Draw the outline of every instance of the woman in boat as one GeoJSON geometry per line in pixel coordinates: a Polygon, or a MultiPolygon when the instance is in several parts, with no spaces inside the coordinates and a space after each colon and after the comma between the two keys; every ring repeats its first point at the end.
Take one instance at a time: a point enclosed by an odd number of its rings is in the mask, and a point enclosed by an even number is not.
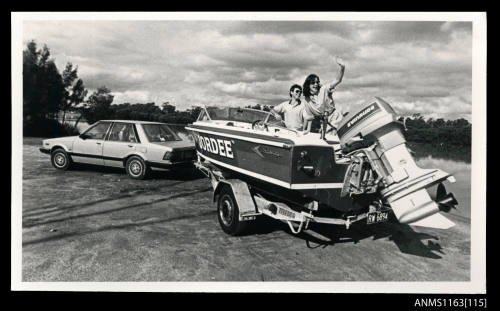
{"type": "MultiPolygon", "coordinates": [[[[314,74],[310,74],[306,79],[303,85],[304,101],[303,119],[304,119],[303,129],[306,133],[310,132],[312,121],[316,117],[327,117],[328,123],[336,128],[343,116],[343,114],[340,106],[336,106],[333,100],[332,95],[333,91],[337,85],[341,83],[344,73],[345,65],[341,58],[336,57],[335,60],[339,66],[339,70],[336,79],[325,85],[321,85],[319,77],[314,74]]],[[[327,132],[332,128],[328,125],[327,132]]]]}
{"type": "Polygon", "coordinates": [[[277,105],[271,109],[271,112],[278,121],[284,119],[285,126],[288,128],[301,131],[303,128],[303,112],[304,106],[300,99],[302,91],[302,86],[295,84],[290,87],[289,94],[291,98],[289,101],[282,102],[281,104],[277,105]],[[281,117],[282,114],[284,118],[281,117]]]}

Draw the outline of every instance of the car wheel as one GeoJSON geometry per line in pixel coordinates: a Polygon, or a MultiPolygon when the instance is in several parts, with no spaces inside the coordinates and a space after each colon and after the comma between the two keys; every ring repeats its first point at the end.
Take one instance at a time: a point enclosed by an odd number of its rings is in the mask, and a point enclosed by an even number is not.
{"type": "Polygon", "coordinates": [[[218,220],[221,227],[224,232],[230,235],[236,236],[242,233],[246,228],[247,222],[243,222],[239,220],[239,209],[232,191],[229,186],[223,186],[219,194],[217,209],[218,220]]]}
{"type": "Polygon", "coordinates": [[[150,169],[149,168],[141,157],[136,156],[132,156],[127,160],[126,165],[126,171],[129,176],[134,179],[144,179],[146,178],[148,174],[150,169]]]}
{"type": "Polygon", "coordinates": [[[62,149],[58,148],[58,149],[53,150],[51,154],[51,162],[52,164],[56,169],[65,170],[69,169],[72,163],[72,161],[69,155],[62,149]]]}

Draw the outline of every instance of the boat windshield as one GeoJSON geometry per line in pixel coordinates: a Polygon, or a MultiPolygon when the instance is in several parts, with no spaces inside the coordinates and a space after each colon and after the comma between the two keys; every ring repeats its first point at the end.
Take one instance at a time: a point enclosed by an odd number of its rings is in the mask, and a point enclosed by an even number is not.
{"type": "Polygon", "coordinates": [[[222,108],[216,107],[207,107],[205,112],[200,115],[199,120],[221,120],[228,121],[245,122],[252,123],[258,120],[269,122],[275,122],[276,120],[272,114],[266,111],[259,110],[246,108],[240,108],[226,107],[222,108]],[[208,112],[208,118],[206,114],[208,112]]]}

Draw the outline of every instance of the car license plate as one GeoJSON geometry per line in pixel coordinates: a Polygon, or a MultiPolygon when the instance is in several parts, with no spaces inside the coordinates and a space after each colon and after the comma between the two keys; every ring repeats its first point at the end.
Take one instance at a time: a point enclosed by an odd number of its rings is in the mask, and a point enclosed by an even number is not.
{"type": "Polygon", "coordinates": [[[387,221],[389,216],[389,210],[382,210],[384,211],[379,211],[371,212],[367,214],[367,224],[372,224],[376,223],[383,222],[387,221]]]}

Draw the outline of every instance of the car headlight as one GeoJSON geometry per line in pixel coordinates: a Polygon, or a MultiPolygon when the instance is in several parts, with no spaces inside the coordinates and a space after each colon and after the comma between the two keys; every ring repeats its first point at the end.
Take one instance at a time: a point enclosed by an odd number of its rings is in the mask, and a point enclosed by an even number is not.
{"type": "Polygon", "coordinates": [[[163,159],[164,160],[170,160],[173,156],[173,152],[169,151],[167,151],[164,156],[163,159]]]}

